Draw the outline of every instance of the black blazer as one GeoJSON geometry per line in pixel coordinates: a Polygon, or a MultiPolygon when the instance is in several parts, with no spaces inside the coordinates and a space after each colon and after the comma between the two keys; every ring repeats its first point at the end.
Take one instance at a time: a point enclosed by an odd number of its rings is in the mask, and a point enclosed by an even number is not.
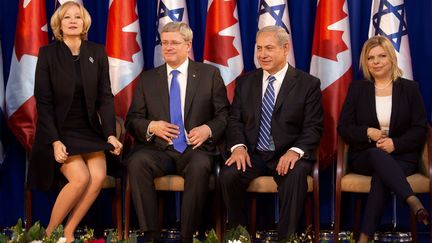
{"type": "MultiPolygon", "coordinates": [[[[392,97],[392,106],[389,132],[389,136],[393,141],[395,149],[392,154],[395,159],[408,161],[417,162],[419,157],[419,153],[425,142],[427,129],[427,124],[425,108],[416,82],[402,78],[398,78],[393,84],[392,97]]],[[[369,142],[367,135],[367,128],[370,127],[380,129],[380,127],[376,112],[375,93],[374,83],[365,79],[360,81],[353,81],[351,84],[341,112],[338,128],[338,131],[343,140],[350,145],[349,155],[352,159],[360,152],[368,148],[377,147],[375,142],[369,142]]]]}
{"type": "MultiPolygon", "coordinates": [[[[218,69],[210,65],[196,62],[189,60],[188,75],[184,111],[184,125],[187,132],[195,127],[205,124],[209,126],[212,132],[212,138],[207,140],[199,149],[210,152],[214,151],[216,142],[223,136],[227,121],[229,103],[226,94],[226,89],[222,78],[218,69]]],[[[146,138],[147,129],[150,122],[156,120],[162,120],[170,122],[168,77],[166,63],[154,69],[144,72],[141,76],[135,91],[133,101],[128,113],[125,125],[127,129],[136,140],[136,145],[135,150],[139,149],[143,146],[156,146],[162,149],[167,149],[168,143],[155,135],[149,142],[146,138]]]]}
{"type": "MultiPolygon", "coordinates": [[[[35,140],[32,148],[29,173],[29,182],[32,187],[47,189],[52,185],[55,172],[54,167],[57,162],[55,161],[52,148],[52,142],[59,140],[62,126],[71,106],[73,99],[75,87],[75,79],[76,73],[71,52],[64,42],[56,42],[40,48],[36,67],[34,95],[36,99],[38,117],[36,129],[35,140]]],[[[92,128],[103,137],[107,138],[111,135],[115,135],[115,124],[113,98],[109,75],[109,66],[107,57],[104,46],[84,40],[81,45],[79,54],[85,99],[86,99],[86,109],[92,128]]]]}
{"type": "MultiPolygon", "coordinates": [[[[303,150],[305,153],[303,158],[316,160],[315,151],[319,144],[320,138],[323,128],[323,113],[321,101],[320,80],[289,65],[289,67],[277,97],[271,123],[271,132],[275,145],[275,151],[278,156],[282,154],[292,147],[297,147],[303,150]]],[[[263,69],[258,69],[238,78],[233,102],[228,122],[227,135],[227,144],[229,148],[237,144],[245,144],[249,151],[254,151],[256,147],[258,138],[262,100],[262,87],[263,69]]]]}

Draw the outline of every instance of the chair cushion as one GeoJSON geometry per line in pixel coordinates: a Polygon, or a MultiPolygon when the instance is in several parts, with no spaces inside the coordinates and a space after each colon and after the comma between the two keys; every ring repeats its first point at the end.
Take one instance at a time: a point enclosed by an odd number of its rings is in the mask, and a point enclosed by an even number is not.
{"type": "MultiPolygon", "coordinates": [[[[342,177],[341,184],[341,190],[345,192],[368,193],[370,190],[370,185],[372,177],[353,173],[350,173],[342,177]]],[[[415,193],[429,193],[429,179],[425,176],[419,173],[416,173],[406,178],[415,193]]]]}
{"type": "Polygon", "coordinates": [[[342,177],[341,184],[341,190],[347,192],[368,193],[370,190],[371,178],[373,177],[352,173],[350,173],[342,177]]]}
{"type": "MultiPolygon", "coordinates": [[[[265,193],[277,193],[277,185],[272,176],[260,176],[251,181],[248,188],[247,189],[248,192],[265,193]]],[[[310,176],[307,177],[308,188],[308,192],[312,192],[313,190],[313,178],[310,176]]]]}
{"type": "MultiPolygon", "coordinates": [[[[159,191],[184,191],[184,178],[178,175],[164,175],[166,176],[158,177],[154,179],[155,189],[159,191]]],[[[215,180],[216,180],[214,175],[210,175],[209,184],[209,188],[210,190],[214,190],[215,186],[215,180]]]]}
{"type": "Polygon", "coordinates": [[[415,193],[429,193],[430,185],[429,178],[419,173],[417,173],[407,177],[407,179],[412,188],[415,193]]]}

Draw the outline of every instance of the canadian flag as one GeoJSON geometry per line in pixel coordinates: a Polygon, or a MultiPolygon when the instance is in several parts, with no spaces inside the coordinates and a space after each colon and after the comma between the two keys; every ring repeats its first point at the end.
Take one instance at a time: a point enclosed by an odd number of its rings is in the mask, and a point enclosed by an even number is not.
{"type": "MultiPolygon", "coordinates": [[[[258,8],[258,30],[266,26],[272,25],[276,25],[281,27],[285,29],[289,35],[290,50],[288,55],[287,60],[290,65],[295,66],[294,48],[293,46],[289,15],[288,6],[287,0],[260,0],[258,8]]],[[[260,67],[255,54],[254,62],[256,67],[260,67]]]]}
{"type": "Polygon", "coordinates": [[[382,35],[388,38],[393,45],[396,51],[398,62],[398,66],[403,70],[403,77],[410,79],[413,79],[410,50],[409,45],[408,31],[405,12],[405,7],[404,0],[373,0],[371,10],[371,19],[369,29],[369,37],[377,35],[382,35]]]}
{"type": "Polygon", "coordinates": [[[9,76],[6,88],[6,111],[8,118],[8,123],[11,130],[28,152],[33,144],[37,116],[36,107],[36,103],[33,95],[34,89],[34,78],[39,48],[44,45],[48,44],[47,26],[45,4],[45,0],[19,0],[17,22],[14,45],[9,76]]]}
{"type": "Polygon", "coordinates": [[[336,153],[337,145],[337,133],[336,129],[339,116],[350,83],[353,77],[352,70],[351,44],[350,38],[348,8],[346,0],[321,0],[318,2],[315,26],[312,54],[310,73],[315,76],[321,79],[322,100],[324,112],[324,132],[321,141],[319,154],[321,166],[325,167],[331,164],[336,153]]]}
{"type": "Polygon", "coordinates": [[[236,0],[227,1],[225,0],[209,0],[208,4],[204,51],[204,62],[215,66],[219,68],[222,77],[227,87],[227,93],[230,103],[233,99],[235,86],[235,79],[242,73],[244,65],[243,64],[241,41],[236,0]]]}
{"type": "Polygon", "coordinates": [[[110,0],[109,4],[108,23],[107,30],[106,47],[109,60],[111,85],[114,96],[115,110],[117,115],[125,119],[133,97],[133,91],[140,74],[143,70],[144,62],[143,58],[139,20],[137,10],[136,0],[110,0]]]}
{"type": "Polygon", "coordinates": [[[61,5],[65,3],[66,2],[70,1],[74,1],[81,4],[82,6],[83,4],[82,0],[57,0],[56,4],[57,6],[57,2],[61,5]]]}
{"type": "MultiPolygon", "coordinates": [[[[162,56],[160,36],[160,31],[164,25],[170,22],[183,22],[189,25],[188,13],[187,9],[186,0],[161,0],[158,2],[157,23],[156,44],[154,52],[154,67],[159,66],[165,63],[162,56]]],[[[189,58],[194,59],[193,48],[189,53],[189,58]]]]}

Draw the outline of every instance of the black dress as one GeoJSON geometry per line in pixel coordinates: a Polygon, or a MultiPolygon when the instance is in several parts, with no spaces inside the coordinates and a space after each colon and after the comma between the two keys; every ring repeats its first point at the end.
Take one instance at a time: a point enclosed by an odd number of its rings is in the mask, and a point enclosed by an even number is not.
{"type": "Polygon", "coordinates": [[[73,56],[76,73],[74,94],[72,103],[60,133],[60,140],[66,147],[69,156],[73,155],[108,150],[113,149],[112,145],[106,142],[100,129],[97,133],[91,126],[87,112],[80,64],[79,56],[73,56]]]}

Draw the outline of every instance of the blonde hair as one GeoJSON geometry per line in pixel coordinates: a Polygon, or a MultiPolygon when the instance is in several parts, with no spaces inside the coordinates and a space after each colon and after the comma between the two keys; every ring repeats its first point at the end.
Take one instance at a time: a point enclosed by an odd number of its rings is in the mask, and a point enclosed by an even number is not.
{"type": "Polygon", "coordinates": [[[61,23],[68,9],[74,6],[76,6],[79,8],[81,17],[82,17],[83,23],[83,31],[81,34],[81,39],[87,39],[88,31],[91,25],[91,17],[87,10],[80,4],[76,2],[72,1],[67,1],[58,8],[54,13],[51,18],[50,23],[55,39],[59,41],[63,41],[63,32],[61,29],[61,23]]]}
{"type": "Polygon", "coordinates": [[[188,42],[192,41],[193,37],[193,33],[191,29],[186,23],[180,22],[169,22],[163,26],[160,32],[160,35],[162,35],[162,33],[169,32],[179,32],[181,36],[182,36],[184,41],[188,42]]]}
{"type": "Polygon", "coordinates": [[[391,68],[392,73],[392,77],[391,77],[393,81],[402,76],[403,74],[402,70],[398,67],[398,63],[396,53],[394,48],[392,44],[386,37],[382,36],[373,36],[364,43],[361,53],[360,58],[360,68],[362,71],[365,79],[373,81],[374,79],[367,67],[368,57],[370,50],[378,46],[382,47],[389,56],[392,67],[391,68]]]}

